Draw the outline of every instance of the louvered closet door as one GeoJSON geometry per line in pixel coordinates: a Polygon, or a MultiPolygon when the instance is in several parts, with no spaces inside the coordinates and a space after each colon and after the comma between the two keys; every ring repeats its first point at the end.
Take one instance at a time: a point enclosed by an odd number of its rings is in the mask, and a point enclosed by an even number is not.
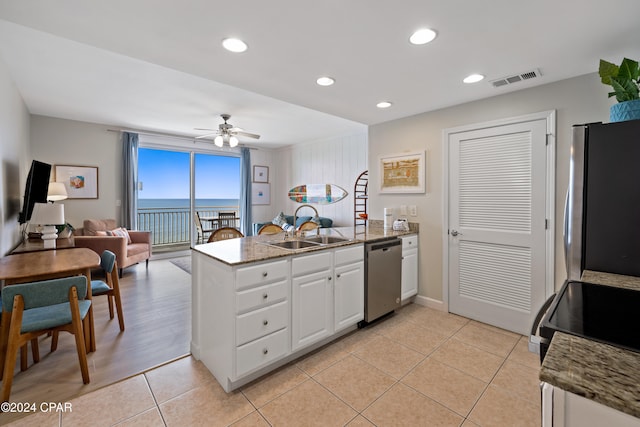
{"type": "Polygon", "coordinates": [[[546,120],[533,121],[453,134],[449,137],[449,280],[449,308],[451,312],[523,334],[528,334],[537,310],[544,303],[545,281],[545,246],[546,120]]]}

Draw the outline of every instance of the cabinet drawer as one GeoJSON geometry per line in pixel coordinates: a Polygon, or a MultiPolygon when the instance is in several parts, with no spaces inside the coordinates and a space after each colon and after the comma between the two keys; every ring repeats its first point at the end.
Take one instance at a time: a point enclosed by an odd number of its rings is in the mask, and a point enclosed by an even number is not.
{"type": "Polygon", "coordinates": [[[286,299],[288,287],[287,285],[288,281],[286,279],[267,285],[236,292],[236,305],[238,314],[244,313],[255,309],[267,306],[286,299]]]}
{"type": "Polygon", "coordinates": [[[240,377],[247,373],[263,366],[283,356],[288,352],[287,347],[288,329],[283,329],[276,332],[237,348],[236,353],[236,377],[240,377]]]}
{"type": "Polygon", "coordinates": [[[273,282],[287,277],[288,271],[288,262],[285,260],[266,263],[248,267],[239,268],[236,273],[236,277],[237,289],[243,289],[273,282]]]}
{"type": "Polygon", "coordinates": [[[288,323],[288,305],[286,301],[241,315],[236,317],[236,344],[241,345],[286,327],[288,323]]]}
{"type": "Polygon", "coordinates": [[[292,272],[293,276],[311,273],[317,271],[325,270],[331,268],[332,262],[332,251],[323,251],[323,252],[315,254],[293,258],[292,263],[292,272]]]}
{"type": "Polygon", "coordinates": [[[350,246],[340,249],[336,249],[335,254],[335,261],[336,265],[348,264],[364,260],[364,249],[363,245],[356,245],[350,246]]]}
{"type": "Polygon", "coordinates": [[[412,249],[417,249],[418,247],[418,237],[417,235],[414,235],[410,236],[402,237],[402,248],[403,250],[412,249]]]}

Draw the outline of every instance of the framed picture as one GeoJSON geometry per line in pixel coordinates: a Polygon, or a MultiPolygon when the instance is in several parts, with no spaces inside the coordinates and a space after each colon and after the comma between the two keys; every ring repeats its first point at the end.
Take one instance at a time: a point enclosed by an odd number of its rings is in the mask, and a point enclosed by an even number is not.
{"type": "Polygon", "coordinates": [[[62,165],[55,165],[55,182],[62,182],[65,186],[69,199],[98,199],[98,167],[62,165]]]}
{"type": "Polygon", "coordinates": [[[253,182],[262,183],[268,183],[269,181],[269,168],[266,166],[253,165],[253,182]]]}
{"type": "Polygon", "coordinates": [[[407,154],[384,156],[379,157],[379,178],[380,180],[379,193],[425,193],[425,152],[419,152],[407,154]]]}
{"type": "Polygon", "coordinates": [[[270,183],[252,183],[252,205],[270,205],[270,183]]]}

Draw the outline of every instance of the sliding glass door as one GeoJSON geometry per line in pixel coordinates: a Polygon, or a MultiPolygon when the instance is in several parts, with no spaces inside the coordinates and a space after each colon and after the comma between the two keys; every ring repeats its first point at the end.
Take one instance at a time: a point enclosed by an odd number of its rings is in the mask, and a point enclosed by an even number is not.
{"type": "Polygon", "coordinates": [[[154,250],[174,250],[185,249],[195,243],[205,242],[212,230],[222,226],[239,227],[240,164],[239,157],[176,150],[151,148],[139,148],[138,157],[138,229],[152,231],[154,250]]]}

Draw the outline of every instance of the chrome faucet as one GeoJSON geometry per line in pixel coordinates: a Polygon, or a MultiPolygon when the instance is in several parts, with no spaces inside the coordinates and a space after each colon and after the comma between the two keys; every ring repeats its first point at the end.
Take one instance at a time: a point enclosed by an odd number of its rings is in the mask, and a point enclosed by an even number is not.
{"type": "Polygon", "coordinates": [[[314,212],[316,217],[318,216],[318,212],[314,206],[308,204],[304,204],[302,205],[301,205],[295,210],[293,218],[294,235],[295,237],[296,231],[297,215],[299,210],[304,207],[308,207],[312,209],[313,209],[314,212]]]}

